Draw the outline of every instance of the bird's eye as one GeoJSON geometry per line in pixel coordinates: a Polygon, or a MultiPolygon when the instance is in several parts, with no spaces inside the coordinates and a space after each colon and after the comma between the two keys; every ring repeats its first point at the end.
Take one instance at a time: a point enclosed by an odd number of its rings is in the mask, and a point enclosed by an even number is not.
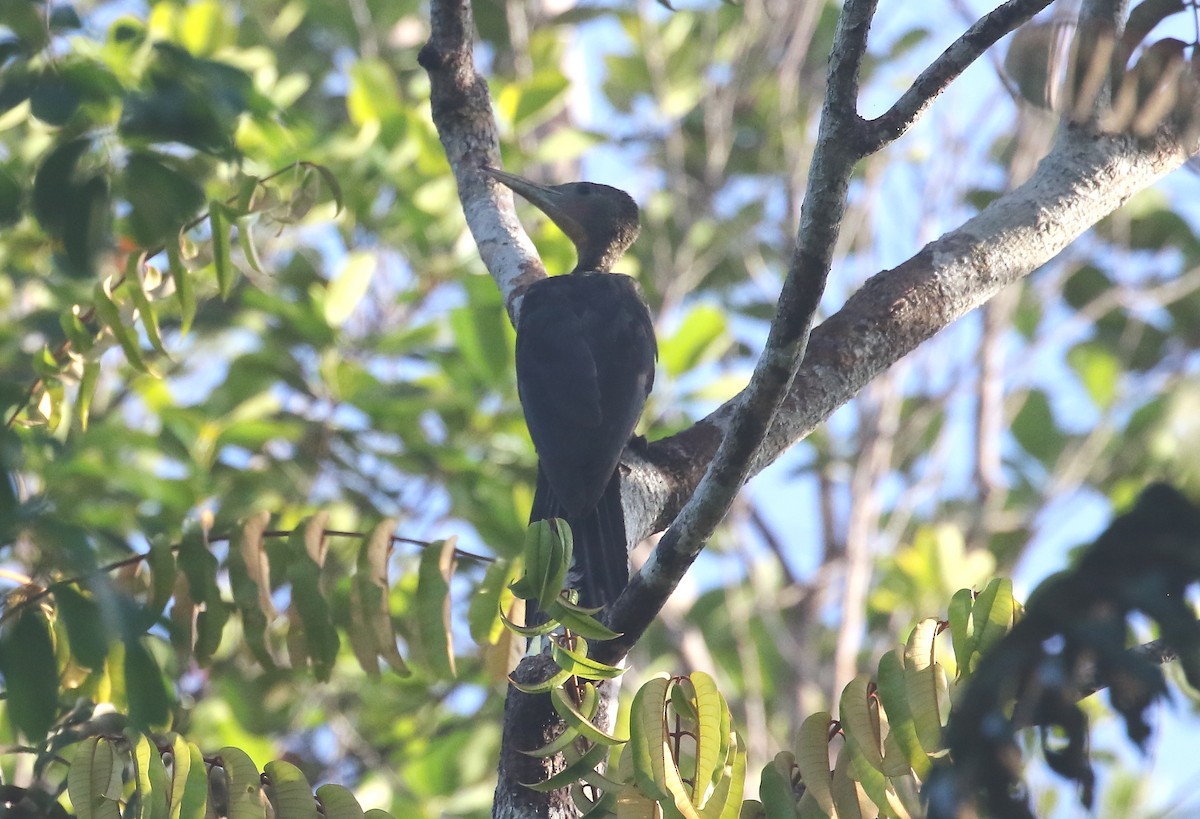
{"type": "Polygon", "coordinates": [[[576,191],[577,195],[584,196],[590,195],[591,191],[590,187],[586,183],[581,183],[576,186],[576,191]]]}

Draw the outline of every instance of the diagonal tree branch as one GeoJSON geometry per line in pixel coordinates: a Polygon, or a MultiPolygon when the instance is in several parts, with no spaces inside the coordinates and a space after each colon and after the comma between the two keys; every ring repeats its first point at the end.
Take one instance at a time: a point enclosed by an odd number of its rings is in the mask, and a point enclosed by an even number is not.
{"type": "Polygon", "coordinates": [[[968,67],[1004,36],[1051,4],[1054,0],[1009,0],[976,22],[925,69],[889,110],[875,119],[868,121],[863,137],[865,153],[873,153],[903,134],[941,93],[968,67]]]}
{"type": "Polygon", "coordinates": [[[812,325],[832,264],[834,248],[846,208],[850,176],[863,155],[856,146],[861,121],[856,111],[862,61],[867,51],[867,36],[878,0],[847,0],[840,15],[829,60],[827,86],[813,162],[802,207],[799,234],[768,338],[749,385],[737,398],[715,454],[702,479],[645,564],[610,610],[610,627],[623,635],[596,650],[602,661],[613,662],[628,651],[652,621],[726,513],[750,473],[754,461],[795,376],[809,341],[812,325]]]}

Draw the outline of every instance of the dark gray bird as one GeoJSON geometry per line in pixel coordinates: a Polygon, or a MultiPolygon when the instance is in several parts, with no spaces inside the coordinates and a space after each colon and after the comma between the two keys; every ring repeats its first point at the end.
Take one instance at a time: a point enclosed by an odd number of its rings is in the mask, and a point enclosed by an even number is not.
{"type": "Polygon", "coordinates": [[[596,607],[611,604],[628,582],[628,561],[618,465],[623,450],[632,435],[653,384],[657,349],[651,316],[635,280],[610,270],[639,234],[638,207],[627,193],[609,186],[584,181],[546,187],[504,172],[484,167],[484,172],[518,193],[544,212],[575,244],[579,261],[569,274],[539,280],[525,292],[517,328],[516,369],[518,388],[526,422],[539,458],[538,481],[530,519],[565,518],[574,535],[574,558],[581,604],[596,607]]]}

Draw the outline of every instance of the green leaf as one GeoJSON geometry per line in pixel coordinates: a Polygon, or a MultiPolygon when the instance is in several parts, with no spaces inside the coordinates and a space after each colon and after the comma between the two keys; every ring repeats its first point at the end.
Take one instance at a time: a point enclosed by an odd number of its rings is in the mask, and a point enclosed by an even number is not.
{"type": "Polygon", "coordinates": [[[264,669],[274,669],[276,664],[267,642],[267,629],[276,612],[270,596],[269,573],[263,535],[270,518],[269,513],[263,511],[245,521],[237,549],[231,549],[227,561],[227,565],[234,602],[241,613],[245,638],[248,648],[264,669]]]}
{"type": "Polygon", "coordinates": [[[388,562],[391,554],[392,536],[397,524],[396,519],[385,519],[374,527],[371,533],[362,543],[357,559],[357,569],[351,585],[351,616],[359,625],[351,635],[352,646],[362,665],[367,672],[378,674],[377,656],[382,655],[394,671],[402,676],[409,676],[411,671],[398,650],[389,599],[388,562]]]}
{"type": "Polygon", "coordinates": [[[502,602],[513,564],[506,560],[498,560],[487,568],[484,578],[470,599],[467,620],[472,639],[479,645],[490,645],[495,643],[503,627],[501,619],[502,602]]]}
{"type": "Polygon", "coordinates": [[[129,720],[135,727],[161,729],[169,724],[171,716],[171,703],[162,674],[157,662],[140,639],[126,641],[124,668],[126,689],[129,705],[129,720]]]}
{"type": "Polygon", "coordinates": [[[690,681],[694,688],[697,713],[697,732],[695,756],[695,766],[692,801],[698,808],[704,808],[710,795],[706,792],[708,787],[715,784],[724,768],[728,751],[729,723],[728,707],[711,676],[697,670],[690,675],[690,681]]]}
{"type": "Polygon", "coordinates": [[[68,226],[68,218],[72,209],[71,201],[78,193],[80,188],[76,171],[79,161],[92,145],[90,139],[76,139],[58,144],[43,158],[34,178],[31,201],[33,215],[49,235],[57,237],[63,236],[68,226]]]}
{"type": "Polygon", "coordinates": [[[58,669],[49,626],[39,606],[27,604],[14,623],[10,623],[0,636],[0,671],[3,675],[7,690],[7,711],[9,718],[30,744],[39,745],[47,734],[57,714],[59,682],[58,669]]]}
{"type": "Polygon", "coordinates": [[[151,593],[146,605],[146,616],[148,620],[155,621],[161,616],[173,593],[176,580],[176,563],[174,551],[165,541],[158,541],[151,544],[146,560],[151,576],[151,593]]]}
{"type": "Polygon", "coordinates": [[[450,312],[449,323],[454,336],[456,348],[476,380],[484,384],[494,384],[508,378],[507,374],[513,369],[509,337],[512,331],[502,304],[497,300],[454,309],[450,312]]]}
{"type": "MultiPolygon", "coordinates": [[[[126,267],[124,288],[130,292],[149,341],[154,349],[165,357],[167,353],[162,343],[157,316],[146,292],[142,271],[144,267],[144,257],[137,254],[130,254],[126,267]]],[[[157,276],[157,271],[152,269],[151,273],[157,276]]]]}
{"type": "Polygon", "coordinates": [[[539,71],[530,81],[504,87],[496,98],[497,112],[518,130],[527,130],[548,119],[561,109],[569,83],[565,76],[557,68],[539,71]]]}
{"type": "Polygon", "coordinates": [[[213,262],[218,282],[218,287],[221,297],[227,300],[231,294],[237,279],[237,271],[232,262],[230,244],[231,226],[226,206],[218,200],[209,200],[209,215],[213,253],[213,262]]]}
{"type": "Polygon", "coordinates": [[[121,795],[121,767],[118,763],[112,745],[108,740],[93,736],[86,739],[76,746],[68,772],[68,792],[77,817],[81,819],[121,819],[117,800],[121,795]],[[112,792],[114,778],[117,786],[115,796],[112,792]]]}
{"type": "MultiPolygon", "coordinates": [[[[572,556],[573,540],[569,525],[559,518],[532,522],[526,532],[524,555],[525,570],[522,580],[511,587],[515,594],[524,598],[536,600],[542,609],[547,610],[558,600],[572,556]]],[[[553,616],[554,612],[547,611],[553,616]]]]}
{"type": "Polygon", "coordinates": [[[261,781],[258,769],[249,756],[239,748],[228,746],[218,752],[226,777],[229,803],[228,819],[266,819],[267,812],[261,789],[261,781]]]}
{"type": "Polygon", "coordinates": [[[605,626],[593,617],[578,613],[578,609],[567,604],[561,597],[554,600],[545,610],[549,616],[574,633],[585,638],[599,640],[608,640],[615,639],[621,635],[605,626]]]}
{"type": "MultiPolygon", "coordinates": [[[[178,565],[187,582],[190,598],[203,607],[196,618],[196,634],[195,657],[199,664],[206,665],[220,645],[224,628],[229,616],[229,607],[222,599],[216,578],[219,563],[208,549],[199,532],[189,532],[182,540],[178,553],[178,565]]],[[[177,593],[176,598],[178,606],[179,598],[177,593]]]]}
{"type": "Polygon", "coordinates": [[[522,783],[525,787],[537,792],[548,792],[569,786],[573,782],[584,777],[585,774],[595,771],[596,767],[606,758],[609,748],[604,745],[597,744],[591,747],[575,760],[570,762],[560,771],[541,782],[529,783],[522,783]]]}
{"type": "Polygon", "coordinates": [[[192,278],[192,273],[186,269],[182,260],[178,241],[168,240],[165,244],[165,249],[168,259],[170,273],[175,286],[176,296],[179,303],[181,316],[181,334],[186,336],[191,327],[196,311],[196,300],[192,278]]]}
{"type": "Polygon", "coordinates": [[[832,785],[833,796],[839,819],[874,819],[879,815],[879,811],[874,803],[869,799],[862,786],[853,776],[852,767],[853,754],[848,744],[842,746],[835,763],[832,785]]]}
{"type": "Polygon", "coordinates": [[[76,400],[76,413],[83,431],[87,430],[90,414],[90,409],[98,383],[100,371],[100,362],[95,360],[89,360],[84,363],[76,400]]]}
{"type": "Polygon", "coordinates": [[[727,762],[718,780],[716,787],[705,808],[701,813],[702,819],[738,819],[742,808],[747,760],[747,755],[744,741],[734,732],[730,732],[728,743],[729,753],[727,762]]]}
{"type": "Polygon", "coordinates": [[[94,670],[101,669],[109,651],[108,632],[99,606],[90,597],[86,597],[70,584],[57,584],[51,587],[58,613],[66,628],[72,655],[82,666],[94,670]]]}
{"type": "Polygon", "coordinates": [[[1085,342],[1074,346],[1067,352],[1067,361],[1087,390],[1094,404],[1101,409],[1108,409],[1116,398],[1118,382],[1121,376],[1122,367],[1118,358],[1098,343],[1085,342]]]}
{"type": "Polygon", "coordinates": [[[829,764],[829,733],[833,717],[827,712],[817,712],[804,720],[797,736],[795,761],[808,794],[826,816],[834,816],[834,805],[832,791],[832,774],[829,764]]]}
{"type": "Polygon", "coordinates": [[[192,53],[198,55],[210,55],[222,47],[234,44],[237,32],[230,18],[230,13],[226,6],[216,0],[202,0],[189,4],[186,8],[179,31],[180,42],[192,53]]]}
{"type": "Polygon", "coordinates": [[[393,71],[389,65],[381,60],[362,60],[350,67],[349,74],[350,86],[345,99],[351,123],[357,126],[386,119],[400,112],[400,90],[393,71]]]}
{"type": "Polygon", "coordinates": [[[364,812],[351,791],[342,786],[334,784],[324,784],[316,789],[316,796],[323,808],[323,816],[327,819],[364,819],[364,812]]]}
{"type": "Polygon", "coordinates": [[[909,706],[922,748],[933,749],[942,747],[942,726],[940,697],[944,682],[944,676],[940,675],[940,667],[933,660],[932,653],[938,624],[936,620],[929,619],[921,622],[913,630],[906,645],[904,655],[904,670],[909,706]]]}
{"type": "Polygon", "coordinates": [[[133,330],[122,321],[119,309],[109,293],[107,281],[97,283],[93,290],[93,304],[96,314],[103,324],[110,329],[122,348],[130,364],[142,372],[151,373],[150,369],[143,360],[136,336],[133,330]]]}
{"type": "Polygon", "coordinates": [[[341,212],[344,207],[344,202],[342,190],[337,178],[331,170],[323,165],[307,162],[300,162],[306,173],[305,179],[299,187],[304,188],[310,174],[315,172],[328,190],[335,203],[335,214],[341,212]]]}
{"type": "Polygon", "coordinates": [[[1065,447],[1066,438],[1056,425],[1054,416],[1047,394],[1041,390],[1033,390],[1027,396],[1021,408],[1013,420],[1011,428],[1014,436],[1023,449],[1049,468],[1053,466],[1065,447]]]}
{"type": "Polygon", "coordinates": [[[724,311],[713,305],[700,304],[690,310],[675,333],[659,343],[659,357],[668,374],[677,377],[690,371],[703,362],[717,358],[731,346],[732,340],[729,335],[727,318],[724,311]]]}
{"type": "Polygon", "coordinates": [[[276,815],[290,819],[318,819],[316,804],[310,785],[300,770],[294,765],[285,761],[273,761],[267,763],[264,770],[271,785],[271,793],[276,815]]]}
{"type": "Polygon", "coordinates": [[[880,728],[877,700],[867,692],[871,683],[869,676],[860,674],[844,687],[839,703],[839,719],[842,724],[847,743],[875,769],[881,770],[883,759],[880,742],[882,735],[880,728]]]}
{"type": "Polygon", "coordinates": [[[551,647],[552,657],[561,669],[570,671],[572,675],[579,676],[592,680],[613,679],[623,674],[625,669],[598,662],[588,657],[586,644],[583,640],[579,640],[579,648],[572,650],[556,640],[551,647]]]}
{"type": "Polygon", "coordinates": [[[345,324],[366,294],[378,265],[378,261],[374,253],[362,252],[354,252],[347,255],[345,260],[335,277],[330,281],[326,291],[324,310],[325,319],[331,327],[339,328],[345,324]]]}
{"type": "Polygon", "coordinates": [[[760,780],[759,795],[767,816],[771,819],[793,819],[797,818],[796,799],[792,786],[792,772],[795,761],[794,755],[786,750],[778,753],[771,764],[764,766],[760,780]]]}
{"type": "MultiPolygon", "coordinates": [[[[889,738],[893,739],[904,754],[909,766],[921,779],[925,778],[931,766],[926,750],[922,746],[908,700],[908,692],[902,660],[896,651],[889,651],[880,659],[877,675],[878,694],[880,702],[886,713],[889,726],[889,738]]],[[[934,752],[940,748],[930,748],[934,752]]]]}
{"type": "Polygon", "coordinates": [[[121,178],[124,195],[131,208],[127,218],[130,233],[138,246],[150,248],[165,242],[177,235],[184,225],[200,211],[205,201],[204,192],[194,172],[190,172],[180,159],[164,154],[145,151],[131,153],[121,178]]]}
{"type": "Polygon", "coordinates": [[[535,683],[520,683],[510,678],[510,683],[516,688],[524,693],[531,694],[539,694],[546,693],[555,688],[560,686],[568,680],[572,675],[569,671],[565,671],[560,669],[545,680],[535,683]]]}
{"type": "Polygon", "coordinates": [[[248,216],[237,219],[237,229],[238,241],[248,265],[255,272],[262,273],[263,269],[254,239],[252,227],[256,219],[252,216],[248,216]]]}
{"type": "Polygon", "coordinates": [[[996,578],[977,596],[972,609],[972,617],[976,638],[976,650],[983,655],[1011,630],[1016,619],[1017,607],[1013,594],[1012,580],[1005,578],[996,578]]]}
{"type": "Polygon", "coordinates": [[[598,698],[595,693],[595,686],[587,682],[584,686],[583,702],[579,705],[574,702],[570,693],[564,688],[555,688],[550,691],[553,706],[570,730],[589,741],[611,747],[621,744],[626,740],[610,734],[592,722],[598,709],[598,698]]]}
{"type": "Polygon", "coordinates": [[[674,769],[674,761],[670,758],[669,739],[666,734],[664,711],[672,683],[669,677],[662,675],[649,680],[640,687],[634,698],[629,717],[630,741],[624,753],[629,754],[637,786],[644,793],[656,799],[670,799],[667,783],[667,768],[674,769]]]}
{"type": "MultiPolygon", "coordinates": [[[[297,528],[288,539],[287,577],[292,587],[292,604],[300,617],[307,653],[311,660],[315,676],[322,681],[328,680],[337,656],[340,640],[332,620],[332,613],[320,582],[321,568],[313,556],[319,550],[312,548],[313,521],[324,521],[315,517],[309,519],[308,524],[297,528]]],[[[293,630],[298,624],[292,623],[293,630]]]]}
{"type": "Polygon", "coordinates": [[[450,619],[450,582],[455,564],[455,539],[451,538],[426,548],[421,556],[418,573],[418,583],[414,605],[415,629],[421,646],[423,659],[433,673],[442,678],[453,678],[456,674],[450,619]]]}
{"type": "Polygon", "coordinates": [[[972,589],[960,589],[953,596],[948,609],[948,619],[952,640],[952,644],[958,664],[959,676],[964,678],[968,677],[973,669],[971,659],[976,647],[976,638],[972,624],[971,616],[975,595],[972,589]]]}
{"type": "Polygon", "coordinates": [[[172,749],[173,764],[172,769],[170,799],[170,819],[204,819],[207,804],[208,788],[207,769],[201,752],[195,744],[186,742],[181,736],[174,735],[172,749]]]}
{"type": "MultiPolygon", "coordinates": [[[[129,805],[136,805],[135,819],[167,819],[169,791],[168,776],[160,754],[145,734],[127,727],[123,733],[132,751],[134,791],[135,799],[130,800],[129,805]]],[[[127,808],[126,819],[131,819],[131,810],[127,808]]]]}

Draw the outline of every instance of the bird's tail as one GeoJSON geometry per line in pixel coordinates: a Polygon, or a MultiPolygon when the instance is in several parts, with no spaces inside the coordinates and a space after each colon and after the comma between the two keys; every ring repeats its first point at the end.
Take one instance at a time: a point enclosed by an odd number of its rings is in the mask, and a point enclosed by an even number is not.
{"type": "Polygon", "coordinates": [[[565,519],[571,527],[573,538],[573,566],[568,576],[568,585],[579,590],[579,605],[590,607],[607,606],[615,600],[628,582],[628,557],[620,485],[619,470],[615,471],[594,511],[582,516],[568,515],[555,496],[543,471],[539,468],[537,484],[530,517],[531,522],[555,517],[565,519]]]}

